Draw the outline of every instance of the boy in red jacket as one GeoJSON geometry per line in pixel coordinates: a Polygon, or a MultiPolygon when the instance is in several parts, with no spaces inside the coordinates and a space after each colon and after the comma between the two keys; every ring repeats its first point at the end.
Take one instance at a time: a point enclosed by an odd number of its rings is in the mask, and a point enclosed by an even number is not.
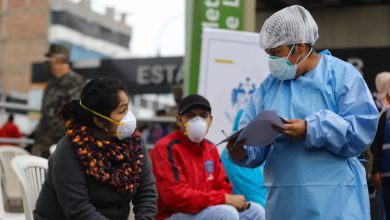
{"type": "Polygon", "coordinates": [[[232,186],[228,180],[222,164],[217,150],[211,142],[205,139],[208,129],[212,122],[211,109],[209,102],[203,97],[199,95],[190,95],[183,99],[179,105],[178,114],[176,117],[176,121],[180,129],[164,137],[157,142],[150,154],[153,166],[153,172],[156,178],[157,189],[159,195],[157,220],[167,219],[171,220],[188,219],[195,220],[200,219],[205,220],[252,219],[259,220],[264,219],[264,209],[259,205],[255,203],[248,203],[245,199],[243,195],[232,195],[232,186]]]}

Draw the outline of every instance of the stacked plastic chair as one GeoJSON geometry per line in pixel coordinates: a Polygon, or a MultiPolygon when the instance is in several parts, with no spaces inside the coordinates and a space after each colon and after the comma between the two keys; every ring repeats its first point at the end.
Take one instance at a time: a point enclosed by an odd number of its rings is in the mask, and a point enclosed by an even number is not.
{"type": "Polygon", "coordinates": [[[11,162],[12,167],[16,174],[21,184],[23,197],[23,201],[24,211],[26,216],[26,220],[33,220],[33,211],[35,208],[35,204],[40,192],[43,183],[45,179],[48,167],[48,160],[40,157],[28,155],[21,155],[15,157],[11,162]]]}

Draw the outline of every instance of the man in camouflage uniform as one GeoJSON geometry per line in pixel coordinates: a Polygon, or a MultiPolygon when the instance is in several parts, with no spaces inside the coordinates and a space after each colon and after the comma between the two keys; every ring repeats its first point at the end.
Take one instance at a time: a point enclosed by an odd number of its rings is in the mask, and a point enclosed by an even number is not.
{"type": "Polygon", "coordinates": [[[79,99],[81,91],[84,85],[84,81],[82,77],[72,71],[69,64],[70,60],[69,54],[70,56],[69,48],[64,45],[58,44],[51,44],[49,50],[45,55],[48,59],[51,75],[43,94],[41,117],[35,133],[35,143],[32,150],[33,154],[43,157],[48,158],[50,154],[49,151],[49,147],[57,142],[61,137],[65,135],[65,122],[59,118],[59,111],[62,109],[63,105],[73,99],[79,99]]]}

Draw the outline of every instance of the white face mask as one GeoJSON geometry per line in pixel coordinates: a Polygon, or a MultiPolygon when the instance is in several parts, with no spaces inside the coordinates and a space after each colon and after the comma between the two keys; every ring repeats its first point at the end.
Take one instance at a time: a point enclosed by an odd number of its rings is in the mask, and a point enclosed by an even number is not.
{"type": "Polygon", "coordinates": [[[196,143],[200,143],[205,137],[208,131],[208,126],[207,121],[199,116],[195,117],[189,121],[184,125],[186,129],[185,133],[192,142],[196,143]]]}
{"type": "MultiPolygon", "coordinates": [[[[269,58],[268,62],[271,73],[274,77],[280,80],[290,80],[295,78],[297,70],[298,65],[304,61],[310,54],[311,53],[313,48],[311,48],[311,49],[307,55],[298,63],[292,64],[288,59],[290,56],[292,52],[295,45],[293,45],[287,57],[283,57],[269,56],[269,58]]],[[[298,57],[297,61],[300,58],[298,57]]]]}
{"type": "Polygon", "coordinates": [[[130,138],[134,132],[136,128],[136,119],[133,113],[129,110],[119,123],[118,122],[110,118],[90,109],[82,104],[81,99],[80,101],[80,106],[94,114],[118,125],[118,126],[116,130],[116,135],[119,140],[124,140],[122,139],[130,138]]]}
{"type": "Polygon", "coordinates": [[[127,139],[125,138],[130,138],[134,132],[136,128],[136,119],[134,115],[131,111],[128,111],[127,113],[122,119],[119,123],[117,129],[117,138],[120,140],[127,139]]]}

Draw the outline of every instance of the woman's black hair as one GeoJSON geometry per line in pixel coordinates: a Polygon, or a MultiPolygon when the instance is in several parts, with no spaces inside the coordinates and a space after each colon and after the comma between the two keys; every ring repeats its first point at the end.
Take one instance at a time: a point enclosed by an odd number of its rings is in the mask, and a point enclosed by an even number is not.
{"type": "Polygon", "coordinates": [[[128,93],[124,87],[119,81],[113,79],[101,78],[91,80],[91,81],[86,84],[81,93],[80,100],[73,100],[66,104],[64,106],[59,115],[65,120],[73,119],[75,124],[90,126],[94,126],[93,117],[100,117],[93,114],[93,113],[87,110],[80,105],[81,100],[82,104],[88,108],[105,116],[110,117],[112,111],[118,107],[119,103],[119,99],[118,95],[119,91],[124,91],[127,95],[128,93]]]}

